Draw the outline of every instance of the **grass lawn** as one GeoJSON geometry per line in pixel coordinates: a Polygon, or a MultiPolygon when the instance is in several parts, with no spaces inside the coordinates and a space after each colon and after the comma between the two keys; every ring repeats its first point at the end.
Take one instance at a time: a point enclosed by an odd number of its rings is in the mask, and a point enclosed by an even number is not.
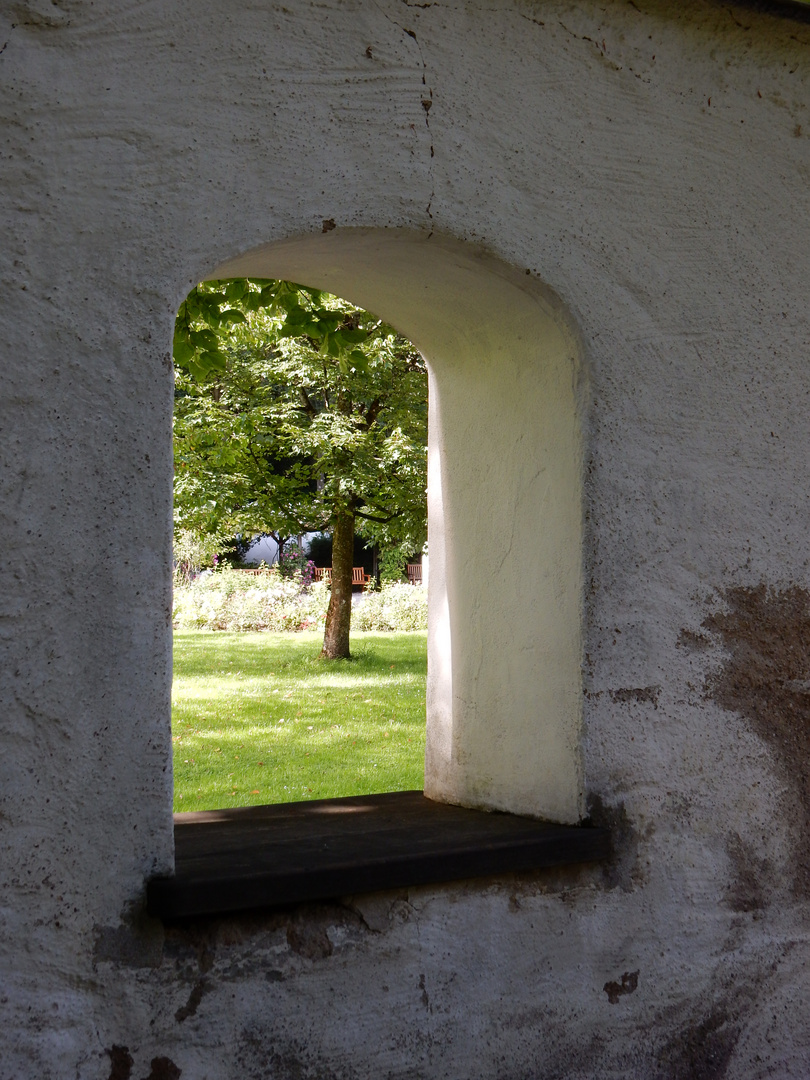
{"type": "Polygon", "coordinates": [[[423,787],[425,729],[426,633],[352,633],[352,661],[320,661],[321,633],[241,633],[176,631],[174,637],[173,729],[175,812],[282,802],[423,787]]]}

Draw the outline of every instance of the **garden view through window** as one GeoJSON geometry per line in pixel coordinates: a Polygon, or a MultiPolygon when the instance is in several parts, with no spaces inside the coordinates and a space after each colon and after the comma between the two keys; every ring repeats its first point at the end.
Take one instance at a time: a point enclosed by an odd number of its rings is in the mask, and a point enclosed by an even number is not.
{"type": "Polygon", "coordinates": [[[422,788],[424,772],[427,609],[426,588],[427,371],[419,351],[378,318],[335,296],[289,282],[240,278],[199,284],[179,308],[174,338],[175,408],[174,684],[173,688],[174,810],[178,812],[422,788]]]}

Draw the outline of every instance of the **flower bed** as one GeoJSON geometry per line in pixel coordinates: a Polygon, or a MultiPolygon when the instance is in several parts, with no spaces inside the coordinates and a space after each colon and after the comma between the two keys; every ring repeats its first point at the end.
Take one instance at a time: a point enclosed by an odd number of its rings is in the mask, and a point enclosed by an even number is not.
{"type": "MultiPolygon", "coordinates": [[[[307,576],[297,571],[291,576],[283,576],[274,568],[261,575],[246,574],[226,567],[203,574],[188,584],[176,583],[174,591],[173,622],[174,629],[198,629],[232,631],[282,631],[323,630],[329,598],[329,585],[325,582],[308,583],[307,576]]],[[[427,630],[427,590],[405,584],[393,584],[364,594],[352,610],[352,629],[369,631],[427,630]]]]}
{"type": "Polygon", "coordinates": [[[198,629],[240,631],[294,631],[323,629],[329,596],[327,587],[318,583],[303,587],[300,574],[284,577],[272,570],[263,575],[251,575],[227,568],[201,575],[188,585],[175,584],[173,622],[174,629],[198,629]]]}

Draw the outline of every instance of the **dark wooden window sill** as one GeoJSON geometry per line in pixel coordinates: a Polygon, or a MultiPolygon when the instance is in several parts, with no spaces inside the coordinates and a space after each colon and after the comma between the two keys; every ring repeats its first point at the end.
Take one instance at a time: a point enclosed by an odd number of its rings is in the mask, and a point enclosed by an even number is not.
{"type": "Polygon", "coordinates": [[[435,883],[607,859],[610,854],[610,834],[603,828],[558,825],[509,814],[466,809],[428,800],[420,790],[354,797],[174,815],[176,869],[174,877],[151,879],[146,892],[149,914],[166,919],[223,914],[372,891],[435,883]]]}

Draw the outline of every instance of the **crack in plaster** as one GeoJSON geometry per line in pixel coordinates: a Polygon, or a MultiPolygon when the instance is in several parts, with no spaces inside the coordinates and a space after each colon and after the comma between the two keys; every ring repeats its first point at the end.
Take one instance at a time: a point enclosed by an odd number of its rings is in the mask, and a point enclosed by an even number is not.
{"type": "Polygon", "coordinates": [[[596,50],[597,56],[605,62],[612,70],[619,71],[624,70],[622,65],[618,64],[607,56],[607,50],[606,41],[604,38],[599,42],[586,35],[580,35],[571,30],[560,20],[558,20],[559,26],[575,40],[581,40],[590,43],[596,50]]]}
{"type": "Polygon", "coordinates": [[[729,16],[736,26],[746,31],[750,31],[752,28],[752,26],[746,26],[736,18],[732,9],[728,7],[726,10],[729,16]]]}
{"type": "MultiPolygon", "coordinates": [[[[429,120],[429,113],[433,103],[433,88],[427,85],[426,75],[427,65],[422,47],[415,31],[403,25],[387,13],[375,0],[375,5],[384,17],[401,31],[413,39],[417,47],[422,67],[421,83],[424,89],[421,104],[425,114],[425,122],[429,140],[429,170],[431,189],[430,195],[426,208],[426,212],[431,223],[431,228],[428,238],[433,236],[433,221],[432,204],[435,197],[435,171],[433,165],[433,160],[435,156],[435,146],[429,120]]],[[[401,0],[408,7],[425,8],[435,6],[432,4],[410,4],[405,0],[401,0]]],[[[415,130],[416,125],[410,125],[415,130]]]]}

